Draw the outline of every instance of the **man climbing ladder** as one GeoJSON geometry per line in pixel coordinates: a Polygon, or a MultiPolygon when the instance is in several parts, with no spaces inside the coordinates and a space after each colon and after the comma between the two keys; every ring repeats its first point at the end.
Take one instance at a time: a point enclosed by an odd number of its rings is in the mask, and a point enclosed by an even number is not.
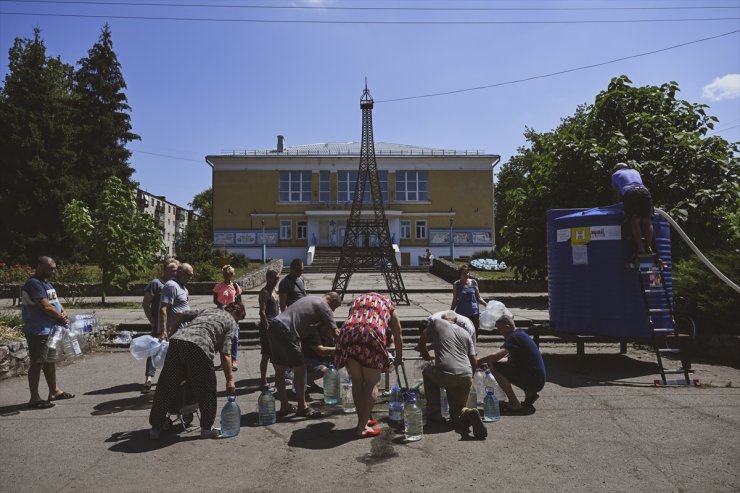
{"type": "Polygon", "coordinates": [[[642,255],[646,253],[652,253],[653,231],[652,219],[653,209],[652,198],[649,191],[644,185],[639,172],[624,163],[618,163],[612,170],[611,181],[612,187],[623,203],[625,215],[630,225],[633,244],[633,250],[636,255],[642,255]],[[646,245],[643,245],[642,240],[643,232],[645,236],[646,245]]]}

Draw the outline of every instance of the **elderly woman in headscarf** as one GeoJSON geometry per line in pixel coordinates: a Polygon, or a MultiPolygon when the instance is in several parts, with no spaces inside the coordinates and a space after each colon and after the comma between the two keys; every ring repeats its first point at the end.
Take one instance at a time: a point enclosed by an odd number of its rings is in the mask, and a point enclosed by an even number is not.
{"type": "Polygon", "coordinates": [[[220,436],[220,430],[211,428],[215,421],[217,401],[217,386],[213,362],[216,351],[220,356],[221,364],[226,381],[226,393],[235,394],[235,385],[232,372],[231,357],[232,342],[237,323],[245,314],[245,308],[241,302],[233,302],[222,309],[214,308],[189,312],[184,318],[189,322],[186,330],[179,330],[169,338],[169,345],[163,369],[157,386],[149,419],[151,425],[150,438],[157,439],[164,428],[168,412],[178,398],[182,399],[182,382],[187,382],[200,410],[201,438],[214,438],[220,436]]]}
{"type": "Polygon", "coordinates": [[[352,391],[357,413],[356,437],[363,438],[380,435],[381,429],[372,427],[378,423],[369,419],[373,407],[377,398],[377,386],[382,372],[387,371],[392,364],[398,365],[402,360],[402,343],[400,322],[395,306],[391,300],[377,293],[370,292],[357,297],[351,305],[348,316],[341,329],[336,346],[335,361],[337,368],[346,367],[352,380],[352,391]],[[387,330],[390,329],[395,347],[395,360],[391,358],[388,350],[390,335],[387,330]]]}

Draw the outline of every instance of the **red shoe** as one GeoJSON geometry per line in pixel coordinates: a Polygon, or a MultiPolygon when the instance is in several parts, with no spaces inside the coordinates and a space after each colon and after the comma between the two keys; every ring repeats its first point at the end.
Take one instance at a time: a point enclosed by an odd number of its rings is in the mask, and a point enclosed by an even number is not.
{"type": "Polygon", "coordinates": [[[363,438],[374,437],[380,435],[382,432],[382,430],[378,428],[373,428],[373,429],[365,431],[361,434],[356,436],[358,437],[356,438],[363,438]]]}
{"type": "Polygon", "coordinates": [[[378,421],[374,419],[369,419],[367,422],[367,426],[372,427],[376,426],[378,423],[378,421]]]}

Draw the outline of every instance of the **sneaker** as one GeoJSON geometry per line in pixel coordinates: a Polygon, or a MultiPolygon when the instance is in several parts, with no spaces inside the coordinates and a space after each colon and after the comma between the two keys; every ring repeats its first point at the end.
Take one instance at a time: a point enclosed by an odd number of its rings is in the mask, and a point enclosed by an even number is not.
{"type": "Polygon", "coordinates": [[[474,437],[478,439],[485,439],[487,436],[487,429],[483,423],[478,409],[468,409],[466,413],[467,423],[471,425],[474,437]]]}
{"type": "Polygon", "coordinates": [[[161,431],[159,429],[152,428],[149,432],[149,439],[152,440],[157,440],[159,439],[161,435],[161,431]]]}
{"type": "Polygon", "coordinates": [[[221,434],[221,430],[218,428],[212,428],[214,429],[206,430],[201,430],[200,438],[203,439],[218,438],[221,434]]]}

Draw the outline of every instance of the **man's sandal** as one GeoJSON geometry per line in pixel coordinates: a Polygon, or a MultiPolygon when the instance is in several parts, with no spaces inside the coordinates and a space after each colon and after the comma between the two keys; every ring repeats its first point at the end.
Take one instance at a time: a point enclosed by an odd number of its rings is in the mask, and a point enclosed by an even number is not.
{"type": "Polygon", "coordinates": [[[75,397],[75,395],[71,393],[67,392],[62,392],[62,393],[49,397],[49,401],[55,401],[71,399],[75,397]]]}
{"type": "Polygon", "coordinates": [[[30,402],[27,404],[27,408],[32,409],[48,409],[53,407],[56,405],[52,402],[51,402],[43,400],[37,400],[39,401],[30,402]]]}

